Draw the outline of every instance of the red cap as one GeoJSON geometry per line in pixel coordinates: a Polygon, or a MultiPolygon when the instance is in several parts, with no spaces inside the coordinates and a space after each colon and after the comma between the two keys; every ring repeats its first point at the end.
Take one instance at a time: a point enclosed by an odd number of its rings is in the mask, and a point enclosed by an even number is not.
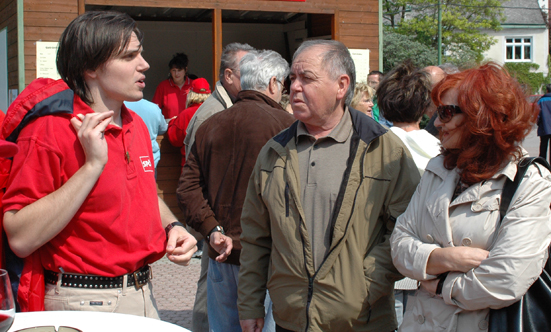
{"type": "Polygon", "coordinates": [[[12,157],[17,153],[19,149],[17,145],[11,142],[6,141],[4,140],[0,140],[0,157],[2,157],[7,158],[12,157]]]}
{"type": "Polygon", "coordinates": [[[210,88],[208,81],[204,78],[198,78],[194,80],[193,79],[191,90],[192,91],[199,94],[209,94],[211,93],[210,88]]]}

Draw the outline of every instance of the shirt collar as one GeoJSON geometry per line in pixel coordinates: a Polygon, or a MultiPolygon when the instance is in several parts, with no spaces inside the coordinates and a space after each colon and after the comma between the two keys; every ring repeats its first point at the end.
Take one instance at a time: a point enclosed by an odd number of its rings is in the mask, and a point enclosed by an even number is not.
{"type": "MultiPolygon", "coordinates": [[[[328,135],[322,138],[331,138],[335,141],[341,143],[345,142],[348,138],[352,129],[352,122],[351,118],[350,113],[346,107],[343,116],[337,125],[328,135]]],[[[308,132],[303,122],[299,121],[297,131],[297,138],[301,136],[307,136],[311,137],[312,135],[308,133],[308,132]]]]}

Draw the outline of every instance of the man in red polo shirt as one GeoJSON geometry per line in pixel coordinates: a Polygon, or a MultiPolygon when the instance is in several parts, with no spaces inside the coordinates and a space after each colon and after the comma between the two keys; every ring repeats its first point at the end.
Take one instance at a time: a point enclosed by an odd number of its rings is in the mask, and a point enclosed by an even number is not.
{"type": "Polygon", "coordinates": [[[56,66],[63,80],[37,79],[28,86],[6,115],[39,112],[63,112],[42,116],[30,122],[21,130],[17,141],[20,151],[13,159],[13,166],[3,200],[5,229],[11,249],[19,257],[36,256],[45,270],[45,310],[87,310],[116,312],[159,318],[151,290],[149,264],[161,258],[165,251],[172,262],[187,265],[195,249],[195,240],[177,220],[162,200],[157,196],[152,151],[147,128],[139,116],[125,107],[123,101],[137,101],[143,97],[145,73],[149,66],[142,56],[142,35],[135,23],[126,13],[88,12],[72,21],[61,36],[56,66]]]}

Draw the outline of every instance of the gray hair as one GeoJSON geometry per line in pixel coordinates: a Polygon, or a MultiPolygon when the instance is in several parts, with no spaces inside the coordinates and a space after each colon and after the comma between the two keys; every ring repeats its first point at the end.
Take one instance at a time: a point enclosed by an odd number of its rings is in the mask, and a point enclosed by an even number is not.
{"type": "Polygon", "coordinates": [[[223,77],[225,69],[238,70],[239,68],[239,64],[236,58],[236,54],[241,51],[249,52],[256,50],[248,44],[244,44],[235,42],[237,43],[231,43],[225,46],[222,53],[220,63],[219,77],[220,81],[223,77]]]}
{"type": "Polygon", "coordinates": [[[299,54],[308,49],[317,46],[325,48],[325,52],[319,55],[322,57],[322,65],[329,74],[331,78],[336,80],[338,76],[345,74],[350,78],[350,84],[344,98],[346,105],[349,105],[352,100],[355,88],[355,79],[356,81],[355,66],[353,60],[347,47],[343,43],[332,40],[309,40],[302,43],[293,56],[293,62],[299,54]]]}
{"type": "Polygon", "coordinates": [[[267,89],[272,77],[275,77],[278,81],[283,83],[289,72],[289,65],[285,59],[277,52],[270,50],[263,50],[261,51],[252,51],[243,56],[240,62],[241,80],[241,84],[242,90],[254,90],[262,92],[267,89]]]}

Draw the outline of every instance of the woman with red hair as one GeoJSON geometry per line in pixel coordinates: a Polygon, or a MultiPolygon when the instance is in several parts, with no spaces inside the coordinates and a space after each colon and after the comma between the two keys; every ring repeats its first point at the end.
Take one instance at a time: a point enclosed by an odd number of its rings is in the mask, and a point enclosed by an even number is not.
{"type": "Polygon", "coordinates": [[[409,298],[404,319],[399,331],[483,331],[488,329],[489,310],[508,306],[519,300],[541,273],[547,258],[547,250],[551,240],[550,204],[551,200],[551,174],[546,168],[538,164],[531,165],[524,176],[502,221],[499,212],[502,190],[507,179],[513,180],[517,171],[517,163],[526,153],[519,145],[532,128],[536,114],[526,99],[519,84],[501,67],[493,62],[480,67],[449,75],[433,88],[432,95],[438,114],[435,125],[440,128],[441,154],[430,161],[418,187],[405,213],[398,218],[391,240],[391,249],[394,264],[403,275],[419,281],[420,286],[415,296],[409,298]]]}

